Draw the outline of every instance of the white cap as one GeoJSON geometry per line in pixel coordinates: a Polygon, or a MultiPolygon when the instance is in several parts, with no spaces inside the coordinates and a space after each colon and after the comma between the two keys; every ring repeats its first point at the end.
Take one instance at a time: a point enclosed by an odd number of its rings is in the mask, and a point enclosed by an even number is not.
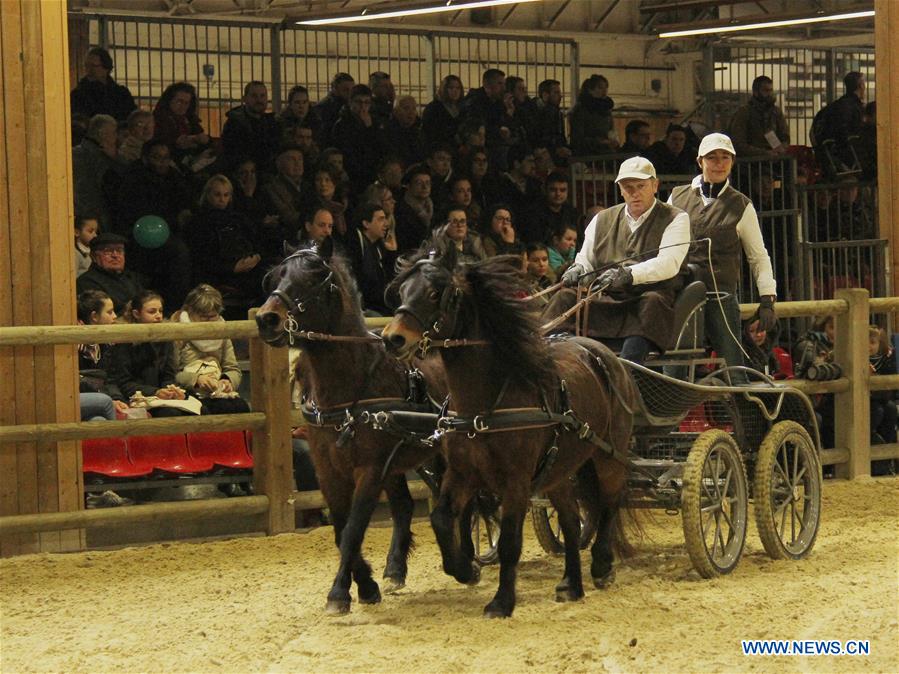
{"type": "Polygon", "coordinates": [[[620,165],[618,174],[615,182],[617,183],[625,179],[656,179],[656,171],[652,163],[647,158],[636,156],[626,160],[620,165]]]}
{"type": "Polygon", "coordinates": [[[722,133],[710,133],[703,138],[700,144],[697,157],[703,157],[715,150],[724,150],[735,156],[737,156],[732,141],[728,136],[722,133]]]}

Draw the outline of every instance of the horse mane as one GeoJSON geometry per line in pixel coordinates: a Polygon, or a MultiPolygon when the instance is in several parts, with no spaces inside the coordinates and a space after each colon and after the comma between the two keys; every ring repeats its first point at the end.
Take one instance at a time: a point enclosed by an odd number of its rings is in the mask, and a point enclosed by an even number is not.
{"type": "MultiPolygon", "coordinates": [[[[497,256],[480,262],[458,265],[454,274],[457,284],[461,285],[466,301],[462,304],[469,314],[475,314],[481,326],[482,337],[488,337],[493,343],[497,360],[496,369],[504,374],[541,388],[555,386],[557,373],[548,345],[540,331],[539,314],[534,311],[532,303],[523,299],[529,292],[518,256],[497,256]]],[[[465,319],[470,320],[475,316],[469,315],[465,319]]]]}

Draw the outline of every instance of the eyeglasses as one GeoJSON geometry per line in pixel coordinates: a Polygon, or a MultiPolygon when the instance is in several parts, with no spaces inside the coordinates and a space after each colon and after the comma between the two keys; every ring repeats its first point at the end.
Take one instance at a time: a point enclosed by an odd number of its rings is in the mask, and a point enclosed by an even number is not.
{"type": "Polygon", "coordinates": [[[117,247],[113,248],[107,248],[97,249],[93,252],[104,255],[124,255],[125,251],[123,247],[117,247]]]}
{"type": "Polygon", "coordinates": [[[454,225],[467,224],[467,218],[462,218],[460,219],[451,219],[447,222],[454,225]]]}
{"type": "Polygon", "coordinates": [[[513,219],[509,216],[495,215],[493,217],[494,220],[502,222],[507,222],[511,223],[513,219]]]}

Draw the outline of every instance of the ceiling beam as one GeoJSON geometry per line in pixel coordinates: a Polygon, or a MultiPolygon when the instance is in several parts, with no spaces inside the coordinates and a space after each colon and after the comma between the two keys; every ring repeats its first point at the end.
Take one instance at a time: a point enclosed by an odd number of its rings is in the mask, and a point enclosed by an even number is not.
{"type": "Polygon", "coordinates": [[[672,0],[665,2],[648,2],[641,5],[639,9],[640,13],[650,13],[666,11],[675,11],[729,5],[748,4],[752,4],[751,0],[672,0]]]}
{"type": "Polygon", "coordinates": [[[547,28],[552,28],[557,20],[567,8],[572,0],[564,0],[560,8],[553,14],[548,23],[547,28]]]}
{"type": "Polygon", "coordinates": [[[600,16],[593,26],[593,31],[598,31],[602,25],[609,16],[616,8],[619,4],[621,0],[611,0],[611,1],[605,10],[600,16]]]}
{"type": "MultiPolygon", "coordinates": [[[[693,21],[684,23],[668,24],[662,24],[657,27],[659,33],[694,29],[728,27],[737,27],[748,24],[797,19],[809,17],[813,13],[810,9],[805,11],[773,14],[759,14],[742,16],[738,19],[730,20],[693,21]]],[[[832,13],[850,12],[872,10],[873,6],[869,3],[844,6],[832,13]]],[[[872,21],[871,17],[863,17],[854,21],[872,21]]],[[[822,22],[821,27],[825,26],[822,22]]]]}

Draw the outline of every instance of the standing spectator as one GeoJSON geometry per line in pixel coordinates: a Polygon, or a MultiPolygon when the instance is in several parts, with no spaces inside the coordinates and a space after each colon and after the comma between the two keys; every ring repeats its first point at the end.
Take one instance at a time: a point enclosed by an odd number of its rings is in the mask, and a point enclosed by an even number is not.
{"type": "Polygon", "coordinates": [[[421,130],[421,121],[418,115],[415,98],[411,96],[403,96],[398,99],[391,115],[384,124],[384,136],[387,148],[401,159],[405,167],[423,161],[425,154],[421,130]]]}
{"type": "Polygon", "coordinates": [[[277,150],[280,136],[278,124],[273,114],[266,111],[268,104],[267,86],[261,81],[252,81],[245,86],[242,105],[228,111],[226,121],[222,131],[222,140],[227,167],[233,167],[241,160],[248,157],[254,160],[258,168],[264,171],[270,170],[272,161],[277,150]]]}
{"type": "Polygon", "coordinates": [[[195,87],[187,82],[178,82],[167,87],[154,108],[155,133],[154,137],[168,145],[176,161],[181,162],[185,157],[198,154],[209,146],[210,139],[203,128],[198,115],[198,100],[195,87]]]}
{"type": "Polygon", "coordinates": [[[355,85],[352,90],[349,103],[341,112],[332,132],[333,143],[343,153],[345,166],[350,179],[350,184],[354,193],[359,193],[375,179],[377,167],[384,150],[383,135],[382,131],[371,114],[372,97],[370,89],[364,85],[355,85]]]}
{"type": "Polygon", "coordinates": [[[371,73],[368,85],[372,93],[371,115],[377,126],[383,127],[391,117],[394,109],[395,90],[389,74],[381,71],[371,73]]]}
{"type": "Polygon", "coordinates": [[[548,79],[541,82],[538,88],[538,96],[534,99],[535,113],[534,127],[528,140],[535,149],[539,146],[548,148],[552,157],[563,166],[571,154],[566,137],[564,118],[560,108],[562,97],[562,89],[559,81],[552,79],[548,79]]]}
{"type": "Polygon", "coordinates": [[[498,69],[487,69],[482,76],[482,87],[470,90],[463,103],[463,115],[467,118],[477,118],[484,124],[486,131],[485,146],[494,161],[501,166],[506,166],[505,151],[514,139],[513,129],[521,127],[514,118],[515,110],[512,94],[506,92],[505,83],[505,73],[498,69]]]}
{"type": "Polygon", "coordinates": [[[278,119],[282,132],[287,128],[294,127],[309,129],[315,142],[320,143],[322,139],[322,123],[317,111],[312,108],[307,88],[301,85],[295,85],[288,93],[287,102],[278,119]]]}
{"type": "Polygon", "coordinates": [[[525,250],[525,246],[519,239],[513,223],[512,211],[507,205],[499,203],[492,206],[490,210],[486,233],[481,240],[486,257],[511,254],[519,255],[525,250]]]}
{"type": "Polygon", "coordinates": [[[75,262],[76,278],[88,270],[91,264],[90,253],[90,243],[97,235],[99,226],[95,217],[85,215],[80,216],[76,216],[74,222],[75,244],[75,262]]]}
{"type": "Polygon", "coordinates": [[[130,113],[127,120],[125,131],[118,145],[117,156],[118,161],[123,164],[130,164],[139,159],[144,144],[153,138],[155,130],[155,124],[153,114],[149,111],[137,109],[130,113]]]}
{"type": "Polygon", "coordinates": [[[569,203],[569,187],[568,180],[562,173],[555,173],[548,178],[543,192],[543,199],[534,218],[534,229],[533,234],[538,237],[533,242],[548,242],[555,231],[563,231],[567,228],[576,228],[578,220],[578,211],[569,203]]]}
{"type": "Polygon", "coordinates": [[[312,202],[313,197],[310,188],[303,182],[304,168],[304,160],[302,152],[296,146],[283,146],[278,154],[275,162],[277,173],[264,184],[262,190],[268,204],[267,211],[278,216],[280,228],[280,240],[295,242],[304,218],[312,202]]]}
{"type": "Polygon", "coordinates": [[[594,74],[583,81],[576,103],[570,112],[571,144],[573,153],[580,156],[613,153],[618,147],[618,141],[615,135],[612,117],[614,102],[608,95],[609,81],[602,75],[594,74]]]}
{"type": "Polygon", "coordinates": [[[776,104],[772,78],[763,75],[755,78],[752,84],[752,95],[748,103],[737,110],[730,122],[727,133],[733,141],[735,149],[741,156],[776,157],[783,155],[790,143],[789,129],[784,114],[776,104]],[[773,133],[776,138],[769,135],[773,133]],[[777,144],[771,145],[776,140],[777,144]]]}
{"type": "Polygon", "coordinates": [[[387,233],[387,219],[383,208],[378,204],[363,204],[358,210],[355,217],[357,225],[354,235],[350,237],[347,246],[353,270],[362,298],[363,308],[369,312],[381,315],[391,315],[385,303],[384,292],[393,274],[395,255],[384,247],[384,239],[387,233]]]}
{"type": "Polygon", "coordinates": [[[643,155],[653,163],[660,175],[693,175],[696,171],[696,163],[690,152],[686,147],[686,132],[684,127],[673,123],[668,126],[664,139],[653,143],[643,155]]]}
{"type": "Polygon", "coordinates": [[[541,241],[544,235],[536,218],[536,209],[541,200],[540,185],[534,176],[535,162],[531,151],[522,146],[514,146],[509,153],[509,171],[500,176],[498,188],[501,200],[512,206],[519,234],[523,242],[528,243],[541,241]]]}
{"type": "Polygon", "coordinates": [[[88,270],[77,278],[76,288],[79,295],[88,290],[100,290],[112,300],[114,313],[121,314],[130,298],[143,290],[142,280],[134,272],[125,269],[125,238],[113,233],[100,233],[90,243],[92,263],[88,270]]]}
{"type": "Polygon", "coordinates": [[[642,155],[648,150],[652,143],[652,136],[651,129],[648,123],[643,120],[635,119],[627,123],[625,130],[625,136],[626,140],[619,150],[620,152],[635,155],[642,155]]]}
{"type": "Polygon", "coordinates": [[[844,77],[845,94],[830,105],[827,114],[827,130],[823,138],[816,138],[816,145],[825,140],[831,139],[835,140],[834,151],[838,158],[848,167],[852,167],[855,163],[850,143],[861,134],[863,128],[864,112],[864,104],[866,92],[866,83],[863,73],[852,71],[844,77]]]}
{"type": "Polygon", "coordinates": [[[96,215],[102,230],[109,228],[112,222],[108,191],[112,190],[107,179],[107,173],[116,167],[117,143],[117,122],[112,116],[99,114],[91,118],[87,132],[80,144],[72,149],[72,158],[74,209],[76,213],[90,213],[96,215]]]}
{"type": "Polygon", "coordinates": [[[350,95],[355,83],[353,77],[346,73],[341,72],[336,74],[331,82],[329,94],[312,108],[321,121],[321,147],[326,148],[332,146],[331,133],[342,109],[349,101],[350,95]]]}
{"type": "Polygon", "coordinates": [[[431,173],[425,165],[418,165],[411,168],[405,175],[406,190],[396,209],[396,222],[398,249],[401,253],[417,249],[423,241],[429,238],[434,218],[434,204],[430,197],[431,191],[431,173]]]}
{"type": "Polygon", "coordinates": [[[425,144],[429,147],[439,144],[453,144],[460,120],[460,105],[463,94],[463,83],[457,75],[447,75],[440,83],[435,98],[425,106],[422,116],[422,132],[425,144]]]}
{"type": "Polygon", "coordinates": [[[506,87],[507,95],[511,95],[511,100],[514,106],[514,117],[517,123],[517,128],[521,136],[513,140],[518,143],[533,143],[537,135],[536,128],[537,109],[535,103],[529,98],[527,83],[522,77],[511,76],[506,79],[506,87]]]}
{"type": "Polygon", "coordinates": [[[89,50],[85,62],[86,74],[71,93],[71,111],[73,115],[82,114],[89,118],[99,114],[108,115],[123,122],[136,107],[132,94],[127,87],[118,84],[109,76],[114,67],[112,59],[108,51],[100,47],[94,47],[89,50]]]}

